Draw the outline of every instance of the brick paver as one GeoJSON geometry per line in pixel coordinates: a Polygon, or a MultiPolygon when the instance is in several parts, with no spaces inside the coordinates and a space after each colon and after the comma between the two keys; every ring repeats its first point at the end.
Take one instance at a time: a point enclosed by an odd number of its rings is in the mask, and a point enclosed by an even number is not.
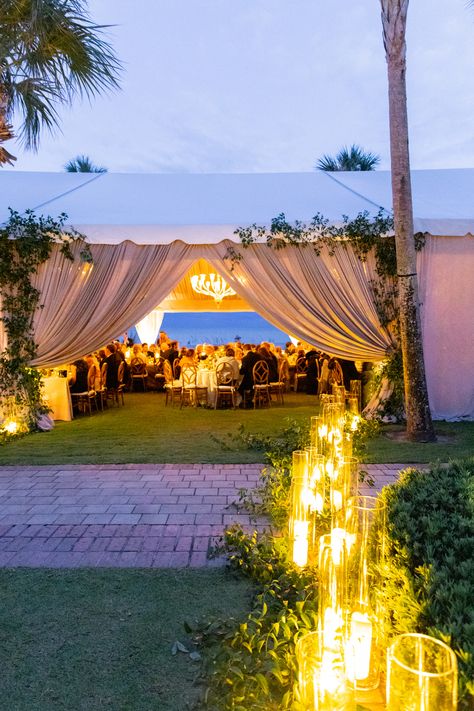
{"type": "MultiPolygon", "coordinates": [[[[268,523],[264,518],[255,519],[235,506],[240,488],[254,488],[258,482],[261,465],[167,465],[77,465],[38,467],[0,467],[0,567],[213,567],[226,561],[207,557],[209,550],[228,525],[239,522],[246,530],[263,530],[268,523]]],[[[360,493],[369,494],[396,480],[400,470],[409,465],[367,465],[363,467],[375,483],[375,489],[364,485],[360,493]]]]}

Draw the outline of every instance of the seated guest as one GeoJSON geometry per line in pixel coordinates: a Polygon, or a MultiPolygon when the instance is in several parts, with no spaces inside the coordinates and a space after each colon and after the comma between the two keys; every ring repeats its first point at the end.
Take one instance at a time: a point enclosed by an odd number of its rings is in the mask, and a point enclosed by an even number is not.
{"type": "Polygon", "coordinates": [[[110,389],[115,389],[119,386],[118,377],[118,370],[122,360],[121,354],[117,352],[113,343],[106,345],[105,349],[107,368],[106,383],[106,387],[110,389]]]}
{"type": "Polygon", "coordinates": [[[171,366],[173,367],[174,360],[179,356],[178,348],[178,344],[176,341],[172,341],[167,344],[166,349],[161,352],[162,357],[170,362],[171,366]]]}
{"type": "Polygon", "coordinates": [[[69,386],[71,393],[80,393],[89,391],[88,382],[88,376],[89,366],[87,362],[84,358],[80,358],[72,363],[70,368],[71,372],[71,376],[69,380],[69,386]]]}
{"type": "MultiPolygon", "coordinates": [[[[253,350],[251,344],[245,344],[243,347],[243,353],[244,353],[240,369],[240,373],[243,377],[238,389],[239,393],[243,396],[245,391],[253,391],[254,384],[253,377],[253,367],[258,361],[262,359],[260,355],[253,350]]],[[[251,405],[250,400],[247,404],[251,405]]]]}
{"type": "Polygon", "coordinates": [[[195,367],[196,365],[195,353],[194,349],[187,349],[185,348],[181,350],[184,351],[179,360],[179,364],[181,369],[185,367],[195,367]]]}
{"type": "Polygon", "coordinates": [[[216,367],[221,363],[225,363],[229,364],[232,369],[232,377],[234,382],[239,381],[240,373],[240,366],[235,356],[235,350],[231,346],[227,346],[225,350],[225,355],[224,355],[216,359],[216,367]]]}
{"type": "Polygon", "coordinates": [[[276,357],[264,346],[260,346],[257,350],[257,354],[267,363],[269,370],[269,382],[278,382],[278,363],[276,357]]]}
{"type": "Polygon", "coordinates": [[[138,361],[141,363],[146,364],[146,353],[142,349],[141,344],[135,344],[132,348],[130,355],[130,364],[138,361]]]}

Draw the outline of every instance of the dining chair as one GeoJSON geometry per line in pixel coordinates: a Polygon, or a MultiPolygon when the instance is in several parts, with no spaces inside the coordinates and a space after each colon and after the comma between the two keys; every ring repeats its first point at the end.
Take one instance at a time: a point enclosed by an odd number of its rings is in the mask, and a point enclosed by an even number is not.
{"type": "Polygon", "coordinates": [[[88,389],[82,392],[77,393],[75,392],[71,392],[71,396],[73,409],[76,408],[78,412],[88,413],[90,416],[92,413],[91,403],[94,402],[98,410],[96,399],[97,395],[95,388],[95,379],[96,375],[95,366],[93,365],[88,368],[87,381],[88,389]]]}
{"type": "Polygon", "coordinates": [[[181,369],[181,381],[182,387],[181,391],[180,408],[184,405],[188,405],[197,406],[198,404],[207,405],[208,399],[208,391],[207,387],[197,385],[197,368],[192,366],[186,366],[181,369]]]}
{"type": "Polygon", "coordinates": [[[295,392],[298,392],[300,385],[303,387],[306,383],[307,375],[307,363],[305,357],[299,357],[296,362],[295,373],[295,377],[294,386],[295,392]]]}
{"type": "Polygon", "coordinates": [[[146,365],[141,359],[137,358],[132,358],[130,364],[131,386],[132,391],[135,391],[135,383],[141,382],[143,391],[144,393],[147,389],[147,382],[148,374],[146,365]]]}
{"type": "Polygon", "coordinates": [[[284,394],[286,386],[285,373],[289,372],[288,371],[288,366],[287,362],[283,360],[280,364],[279,369],[279,374],[278,381],[269,383],[270,396],[275,394],[276,398],[276,402],[284,405],[284,394]]]}
{"type": "Polygon", "coordinates": [[[180,401],[181,397],[182,387],[181,381],[174,380],[171,365],[166,358],[163,363],[163,374],[165,378],[164,391],[165,389],[165,407],[170,401],[171,407],[175,402],[180,401]]]}
{"type": "Polygon", "coordinates": [[[216,395],[214,403],[214,409],[217,409],[218,405],[223,404],[230,404],[235,409],[237,405],[237,390],[235,386],[232,367],[227,363],[223,362],[218,364],[216,368],[216,380],[217,382],[216,395]]]}
{"type": "Polygon", "coordinates": [[[253,368],[253,373],[254,389],[253,393],[254,397],[254,410],[258,407],[266,405],[271,406],[270,390],[268,381],[269,375],[269,369],[268,365],[265,361],[261,360],[256,362],[253,368]]]}

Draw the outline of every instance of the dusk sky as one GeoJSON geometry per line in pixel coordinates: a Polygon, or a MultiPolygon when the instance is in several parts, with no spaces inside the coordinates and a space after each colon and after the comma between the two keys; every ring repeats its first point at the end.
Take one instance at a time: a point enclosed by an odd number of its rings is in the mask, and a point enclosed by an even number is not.
{"type": "MultiPolygon", "coordinates": [[[[381,168],[389,168],[389,156],[386,73],[379,0],[292,0],[91,0],[89,7],[96,22],[115,25],[106,32],[124,66],[122,91],[62,110],[61,132],[52,137],[45,133],[38,154],[23,152],[19,146],[7,147],[19,157],[14,170],[61,171],[67,160],[83,153],[112,172],[241,172],[312,171],[318,156],[336,153],[342,146],[357,143],[381,156],[381,168]]],[[[410,139],[412,168],[474,167],[474,10],[463,0],[412,0],[409,11],[408,48],[408,80],[410,139]]]]}

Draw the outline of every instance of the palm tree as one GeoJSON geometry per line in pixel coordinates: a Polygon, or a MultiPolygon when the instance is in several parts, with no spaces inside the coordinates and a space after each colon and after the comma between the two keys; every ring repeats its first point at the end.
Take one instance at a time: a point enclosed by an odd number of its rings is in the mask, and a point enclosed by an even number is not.
{"type": "Polygon", "coordinates": [[[380,0],[381,6],[384,42],[388,72],[390,137],[392,188],[399,295],[399,311],[400,335],[404,374],[405,400],[408,438],[415,441],[434,441],[435,435],[430,412],[425,373],[419,306],[414,233],[408,137],[407,97],[406,92],[406,23],[409,0],[380,0]]]}
{"type": "Polygon", "coordinates": [[[102,166],[95,166],[89,157],[84,155],[78,155],[78,156],[70,160],[66,163],[64,167],[66,172],[73,172],[96,173],[106,173],[108,169],[102,166]]]}
{"type": "Polygon", "coordinates": [[[44,127],[53,130],[59,124],[58,106],[65,103],[70,104],[76,95],[90,97],[118,87],[118,81],[121,65],[112,48],[103,38],[104,26],[95,25],[90,19],[85,0],[2,0],[0,7],[0,164],[12,164],[17,159],[1,144],[13,138],[12,117],[17,112],[21,115],[22,121],[19,135],[27,149],[37,150],[41,131],[44,127]]]}
{"type": "Polygon", "coordinates": [[[347,148],[345,145],[334,158],[326,154],[317,161],[315,168],[324,171],[334,172],[335,171],[373,171],[380,161],[380,157],[376,154],[366,151],[358,145],[354,144],[347,148]]]}

